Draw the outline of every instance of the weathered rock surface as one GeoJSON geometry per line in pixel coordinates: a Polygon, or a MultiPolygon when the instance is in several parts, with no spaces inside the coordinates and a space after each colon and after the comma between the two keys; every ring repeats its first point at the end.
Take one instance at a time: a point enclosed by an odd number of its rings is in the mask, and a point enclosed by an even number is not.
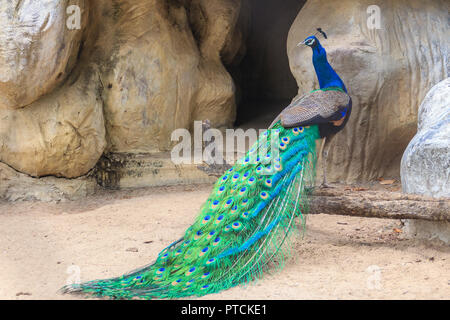
{"type": "Polygon", "coordinates": [[[93,168],[105,150],[127,154],[145,152],[162,152],[170,149],[172,131],[178,128],[190,128],[194,120],[209,119],[215,127],[231,126],[235,116],[234,87],[232,79],[222,63],[222,54],[228,62],[240,51],[243,38],[237,25],[241,0],[185,1],[142,0],[56,1],[16,1],[1,2],[0,59],[0,161],[20,172],[33,177],[50,176],[76,178],[84,175],[93,168]],[[81,10],[80,30],[69,30],[66,25],[69,14],[65,12],[69,5],[77,5],[81,10]]]}
{"type": "Polygon", "coordinates": [[[383,176],[399,177],[400,157],[416,131],[417,111],[420,103],[431,87],[448,76],[448,17],[446,0],[423,1],[399,0],[382,1],[362,0],[344,0],[337,3],[324,0],[310,0],[305,4],[291,28],[288,40],[288,52],[291,69],[297,81],[300,95],[319,86],[311,64],[311,49],[296,47],[297,43],[320,27],[328,33],[328,40],[320,40],[328,53],[329,61],[344,81],[353,100],[353,109],[351,118],[345,130],[336,136],[328,158],[328,171],[330,180],[351,182],[371,180],[383,176]],[[381,21],[380,29],[369,29],[367,9],[371,5],[379,5],[381,21]]]}
{"type": "MultiPolygon", "coordinates": [[[[401,164],[401,178],[403,191],[407,193],[426,195],[439,198],[450,197],[450,77],[432,88],[423,101],[419,109],[418,132],[409,144],[403,156],[401,164]]],[[[437,238],[450,244],[450,222],[439,223],[434,222],[407,220],[406,225],[407,233],[418,238],[433,239],[437,238]]]]}
{"type": "Polygon", "coordinates": [[[18,109],[0,109],[0,160],[20,172],[36,177],[51,175],[59,177],[74,178],[84,175],[93,168],[105,149],[106,144],[104,119],[100,94],[100,88],[99,75],[94,66],[88,64],[81,74],[77,72],[72,74],[64,86],[24,108],[18,109]]]}
{"type": "MultiPolygon", "coordinates": [[[[162,154],[172,147],[170,136],[174,129],[183,128],[192,129],[193,120],[209,119],[212,127],[230,127],[235,119],[235,86],[224,65],[237,63],[245,50],[245,36],[241,29],[248,17],[239,14],[241,7],[249,4],[240,0],[98,0],[94,1],[78,0],[13,0],[0,2],[0,161],[12,168],[33,177],[52,176],[71,178],[81,177],[93,168],[105,151],[119,156],[150,154],[162,154]],[[74,4],[81,8],[80,30],[67,29],[67,7],[74,4]]],[[[370,0],[342,0],[337,4],[324,0],[310,0],[301,11],[291,29],[288,41],[290,65],[302,93],[317,87],[309,49],[300,50],[294,46],[321,26],[330,37],[322,42],[329,52],[329,59],[346,83],[353,98],[354,110],[348,127],[338,136],[329,156],[330,179],[345,181],[368,180],[382,176],[398,176],[400,160],[404,149],[415,133],[418,106],[429,89],[447,76],[448,53],[446,1],[393,0],[376,3],[370,0]],[[367,23],[367,6],[377,4],[381,10],[381,29],[369,30],[367,23]]],[[[141,183],[160,183],[159,176],[148,175],[141,183]]],[[[131,175],[120,179],[129,187],[134,181],[131,175]]],[[[178,176],[166,175],[170,181],[180,181],[178,176]]],[[[118,175],[127,170],[118,169],[118,175]]]]}
{"type": "Polygon", "coordinates": [[[81,199],[93,193],[97,190],[98,186],[94,178],[90,177],[82,177],[75,179],[65,179],[53,177],[33,178],[18,172],[4,164],[0,162],[0,200],[15,201],[27,201],[34,200],[50,202],[50,201],[73,200],[81,199]]]}
{"type": "Polygon", "coordinates": [[[66,78],[75,64],[80,45],[82,35],[88,16],[88,2],[84,0],[13,0],[0,2],[0,108],[21,108],[35,101],[52,90],[66,78]],[[70,17],[65,10],[71,5],[76,5],[81,10],[79,29],[67,29],[67,21],[70,17]]]}
{"type": "Polygon", "coordinates": [[[404,153],[401,164],[401,169],[402,187],[404,192],[409,193],[426,195],[436,197],[446,197],[450,198],[450,78],[448,78],[432,88],[425,98],[419,109],[419,114],[418,131],[415,137],[412,139],[404,153]]]}
{"type": "Polygon", "coordinates": [[[176,165],[171,161],[170,154],[160,153],[153,154],[149,153],[140,154],[136,153],[129,154],[125,153],[106,153],[100,160],[95,170],[94,175],[99,185],[111,189],[127,189],[172,185],[183,185],[208,183],[212,184],[216,181],[217,177],[209,175],[201,170],[194,164],[182,164],[176,165]]]}
{"type": "Polygon", "coordinates": [[[108,152],[153,152],[169,150],[171,145],[170,136],[173,130],[180,128],[190,128],[194,120],[210,119],[215,127],[230,126],[234,120],[235,110],[233,81],[221,62],[221,52],[225,51],[228,57],[236,50],[230,49],[228,38],[236,34],[235,26],[239,15],[240,0],[216,0],[212,1],[196,0],[183,4],[158,0],[123,0],[116,1],[114,7],[106,1],[101,2],[104,10],[114,10],[116,15],[102,16],[102,20],[115,19],[105,25],[100,33],[104,55],[101,59],[110,65],[104,64],[102,80],[107,88],[105,92],[105,114],[107,122],[108,152]]]}

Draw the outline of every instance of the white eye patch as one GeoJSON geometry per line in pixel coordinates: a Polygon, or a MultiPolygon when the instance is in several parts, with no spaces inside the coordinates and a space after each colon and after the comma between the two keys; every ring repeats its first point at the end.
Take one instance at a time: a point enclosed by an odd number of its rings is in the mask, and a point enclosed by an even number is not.
{"type": "Polygon", "coordinates": [[[309,46],[310,46],[314,44],[315,40],[316,39],[309,39],[304,43],[309,46]]]}

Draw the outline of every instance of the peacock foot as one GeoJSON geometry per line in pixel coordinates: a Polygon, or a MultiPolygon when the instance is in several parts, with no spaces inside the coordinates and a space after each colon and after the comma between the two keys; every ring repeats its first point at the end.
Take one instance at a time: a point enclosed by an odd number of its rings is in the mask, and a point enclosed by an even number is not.
{"type": "Polygon", "coordinates": [[[324,182],[320,185],[320,189],[332,188],[328,183],[324,182]]]}

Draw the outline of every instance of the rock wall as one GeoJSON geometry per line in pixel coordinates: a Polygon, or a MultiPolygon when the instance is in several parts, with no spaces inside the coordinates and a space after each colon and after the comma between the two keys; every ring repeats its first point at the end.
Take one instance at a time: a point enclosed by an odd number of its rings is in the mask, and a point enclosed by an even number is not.
{"type": "MultiPolygon", "coordinates": [[[[111,152],[154,152],[169,149],[171,145],[170,136],[172,131],[178,128],[190,128],[193,121],[209,118],[215,127],[230,126],[234,119],[235,110],[233,81],[221,62],[220,53],[226,49],[226,38],[232,33],[238,17],[239,9],[239,1],[226,1],[222,0],[206,1],[197,0],[190,2],[189,10],[175,1],[127,1],[117,1],[114,10],[118,10],[118,17],[107,27],[101,29],[109,35],[103,41],[111,41],[112,51],[107,53],[104,59],[110,62],[102,76],[102,81],[105,86],[105,113],[107,125],[108,145],[107,150],[111,152]]],[[[111,16],[102,15],[102,21],[111,16]]],[[[104,0],[104,5],[108,7],[108,2],[104,0]]]]}
{"type": "Polygon", "coordinates": [[[18,171],[34,177],[38,177],[51,175],[59,177],[73,178],[82,176],[93,168],[105,149],[106,145],[103,106],[99,92],[100,88],[99,74],[95,66],[87,64],[80,75],[77,71],[71,75],[65,85],[28,106],[20,109],[0,109],[0,160],[18,171]]]}
{"type": "Polygon", "coordinates": [[[23,0],[0,1],[0,108],[20,108],[28,105],[44,95],[50,92],[58,85],[63,82],[75,64],[81,41],[82,32],[86,25],[88,19],[87,0],[51,0],[47,1],[23,0]],[[66,11],[71,4],[79,7],[81,16],[79,29],[70,29],[66,27],[67,18],[66,11]]]}
{"type": "Polygon", "coordinates": [[[295,47],[305,37],[314,33],[316,28],[320,27],[327,32],[329,39],[321,41],[328,53],[329,60],[345,83],[353,100],[353,109],[351,119],[343,132],[336,136],[328,158],[328,170],[331,179],[350,182],[371,180],[376,178],[389,176],[398,177],[401,157],[407,145],[416,132],[417,112],[420,103],[430,88],[448,76],[448,24],[447,0],[422,1],[416,0],[395,0],[384,1],[362,0],[344,0],[337,2],[322,0],[309,0],[302,9],[291,28],[288,40],[288,51],[291,69],[297,81],[300,95],[319,86],[311,64],[311,49],[295,47]],[[380,29],[370,29],[367,21],[369,17],[367,11],[370,5],[377,5],[380,9],[380,29]]]}
{"type": "MultiPolygon", "coordinates": [[[[209,119],[212,127],[224,128],[232,126],[236,115],[236,88],[227,69],[236,71],[245,53],[250,1],[244,0],[12,0],[0,2],[0,160],[2,167],[3,194],[11,194],[13,180],[18,178],[18,185],[30,185],[30,181],[44,182],[27,178],[52,176],[73,179],[89,175],[102,155],[115,153],[120,160],[124,156],[155,154],[157,159],[171,149],[170,135],[174,129],[183,128],[192,129],[193,120],[209,119]],[[80,11],[79,28],[67,28],[67,21],[77,13],[66,9],[74,4],[80,11]]],[[[428,89],[447,76],[448,53],[446,1],[399,0],[395,1],[343,0],[338,3],[324,0],[309,0],[301,10],[290,30],[287,46],[290,66],[302,94],[317,86],[309,50],[300,50],[294,46],[320,26],[329,34],[330,39],[322,42],[329,52],[330,61],[347,84],[354,101],[354,110],[349,125],[338,137],[329,157],[331,161],[328,170],[333,180],[364,181],[383,176],[398,176],[400,158],[407,144],[415,133],[418,107],[428,89]],[[370,30],[367,25],[367,6],[375,4],[381,8],[381,30],[370,30]]],[[[279,89],[282,81],[275,81],[279,89]]],[[[265,2],[257,3],[263,8],[265,2]]]]}
{"type": "Polygon", "coordinates": [[[235,117],[234,85],[221,60],[221,54],[232,60],[239,50],[242,39],[237,23],[241,0],[203,0],[181,1],[147,0],[103,0],[95,1],[73,0],[48,0],[25,1],[13,0],[0,4],[0,161],[20,172],[33,177],[52,176],[74,178],[87,174],[95,165],[104,152],[132,153],[168,151],[171,145],[170,134],[177,128],[190,128],[194,120],[210,119],[215,127],[230,127],[235,117]],[[79,28],[69,29],[66,24],[74,11],[67,10],[70,5],[78,6],[80,14],[79,28]]]}
{"type": "Polygon", "coordinates": [[[0,37],[0,92],[0,161],[20,172],[36,177],[51,175],[59,177],[73,178],[82,176],[94,167],[106,147],[103,107],[100,90],[99,73],[98,67],[87,58],[81,60],[80,55],[85,30],[89,20],[89,4],[84,1],[51,1],[14,1],[2,2],[0,9],[1,22],[0,37]],[[71,15],[65,12],[70,5],[77,5],[80,13],[79,28],[69,29],[66,24],[71,15]]]}

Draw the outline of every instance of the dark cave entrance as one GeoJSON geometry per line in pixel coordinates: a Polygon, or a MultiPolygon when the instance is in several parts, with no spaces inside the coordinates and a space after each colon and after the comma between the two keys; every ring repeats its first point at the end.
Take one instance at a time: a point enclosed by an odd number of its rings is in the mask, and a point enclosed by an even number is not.
{"type": "Polygon", "coordinates": [[[247,0],[246,12],[249,16],[247,27],[246,53],[238,66],[230,71],[235,80],[237,91],[236,97],[237,107],[237,114],[235,126],[246,128],[266,128],[281,110],[296,96],[298,89],[297,84],[290,70],[286,47],[289,30],[297,15],[304,4],[304,0],[247,0]]]}

